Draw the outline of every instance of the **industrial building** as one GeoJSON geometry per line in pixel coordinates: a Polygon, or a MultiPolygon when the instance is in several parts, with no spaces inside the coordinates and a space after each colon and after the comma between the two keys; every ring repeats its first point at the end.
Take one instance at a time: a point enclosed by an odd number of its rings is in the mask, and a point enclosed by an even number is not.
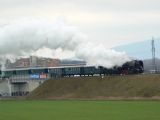
{"type": "Polygon", "coordinates": [[[1,73],[0,86],[0,96],[21,96],[26,95],[30,92],[32,91],[46,80],[47,80],[53,77],[59,77],[61,73],[62,73],[60,69],[63,67],[69,66],[68,67],[69,69],[70,65],[72,67],[77,66],[84,66],[87,64],[83,61],[73,60],[63,60],[48,58],[39,57],[33,56],[28,57],[30,58],[20,58],[12,62],[8,59],[5,64],[5,69],[3,69],[1,73]],[[2,78],[3,75],[3,80],[2,78]]]}
{"type": "Polygon", "coordinates": [[[51,78],[58,78],[62,76],[63,75],[78,75],[81,67],[85,67],[83,66],[61,66],[57,67],[47,67],[29,68],[23,68],[9,69],[3,70],[1,74],[4,77],[1,77],[0,84],[0,96],[22,96],[26,95],[30,92],[32,91],[45,81],[51,78]],[[65,72],[64,74],[64,70],[65,68],[65,72]]]}

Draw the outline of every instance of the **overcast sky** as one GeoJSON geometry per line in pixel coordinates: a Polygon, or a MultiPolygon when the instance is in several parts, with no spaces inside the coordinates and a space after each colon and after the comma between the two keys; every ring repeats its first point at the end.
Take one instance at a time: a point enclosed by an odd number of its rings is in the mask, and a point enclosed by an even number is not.
{"type": "Polygon", "coordinates": [[[75,26],[88,36],[88,40],[95,42],[99,42],[103,44],[107,47],[113,47],[119,45],[140,41],[151,39],[152,35],[156,38],[160,38],[160,0],[0,0],[0,25],[6,24],[14,20],[24,18],[44,18],[49,20],[54,21],[58,19],[62,19],[71,25],[75,26]]]}

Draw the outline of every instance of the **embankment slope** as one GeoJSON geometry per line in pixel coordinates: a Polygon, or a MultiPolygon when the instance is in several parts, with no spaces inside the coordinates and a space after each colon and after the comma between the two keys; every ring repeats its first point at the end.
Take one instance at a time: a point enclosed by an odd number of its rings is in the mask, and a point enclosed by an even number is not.
{"type": "Polygon", "coordinates": [[[32,99],[159,99],[160,97],[160,75],[129,75],[127,76],[107,76],[103,78],[98,76],[94,77],[67,77],[56,79],[49,80],[45,82],[41,85],[35,90],[27,96],[27,98],[32,99]]]}

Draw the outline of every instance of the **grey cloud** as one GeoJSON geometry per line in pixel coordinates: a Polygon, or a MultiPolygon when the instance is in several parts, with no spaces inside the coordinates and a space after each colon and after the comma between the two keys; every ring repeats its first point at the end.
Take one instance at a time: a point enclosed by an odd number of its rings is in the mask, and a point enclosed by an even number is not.
{"type": "MultiPolygon", "coordinates": [[[[56,16],[64,16],[70,23],[79,27],[83,31],[91,38],[90,42],[94,42],[98,41],[106,45],[106,47],[116,45],[142,40],[151,36],[151,35],[155,35],[160,36],[159,32],[160,16],[159,18],[160,10],[160,0],[0,0],[0,20],[4,19],[6,22],[25,17],[29,17],[33,18],[39,16],[43,18],[55,17],[56,16]]],[[[7,23],[3,22],[2,26],[7,23]]]]}
{"type": "Polygon", "coordinates": [[[104,10],[113,10],[117,11],[132,10],[160,10],[159,3],[160,5],[160,1],[158,0],[132,0],[134,1],[128,0],[66,0],[68,1],[64,0],[0,0],[0,8],[6,8],[24,6],[31,6],[35,7],[39,5],[46,6],[44,5],[53,6],[57,6],[57,4],[60,8],[62,4],[63,5],[68,4],[72,4],[76,7],[80,9],[83,8],[85,8],[85,10],[104,10]]]}

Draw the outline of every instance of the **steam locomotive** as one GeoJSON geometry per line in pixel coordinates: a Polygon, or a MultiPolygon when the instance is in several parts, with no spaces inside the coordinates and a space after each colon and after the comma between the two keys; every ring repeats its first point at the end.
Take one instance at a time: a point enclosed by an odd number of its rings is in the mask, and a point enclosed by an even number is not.
{"type": "Polygon", "coordinates": [[[100,67],[100,74],[108,75],[117,74],[125,75],[130,74],[136,74],[143,73],[144,70],[143,65],[143,61],[139,60],[133,60],[125,63],[120,67],[118,67],[116,66],[110,69],[104,68],[105,67],[100,67]]]}

